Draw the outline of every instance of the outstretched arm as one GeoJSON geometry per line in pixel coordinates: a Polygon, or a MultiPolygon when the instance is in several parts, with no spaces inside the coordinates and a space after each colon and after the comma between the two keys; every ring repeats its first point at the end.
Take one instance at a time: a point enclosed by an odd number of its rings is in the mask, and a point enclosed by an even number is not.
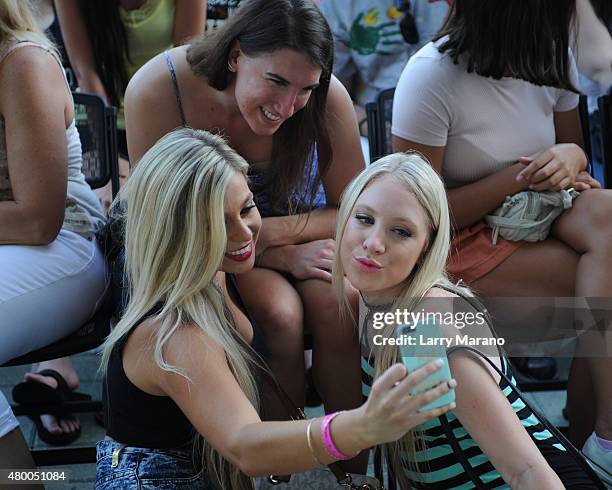
{"type": "MultiPolygon", "coordinates": [[[[192,325],[181,327],[173,336],[165,348],[166,361],[180,367],[189,378],[163,371],[150,359],[149,380],[157,385],[161,391],[173,399],[207,442],[247,475],[286,474],[304,471],[318,466],[308,448],[306,432],[309,421],[275,422],[262,422],[253,406],[241,389],[228,365],[225,351],[199,328],[192,325]]],[[[345,454],[354,454],[372,445],[397,439],[411,428],[448,410],[449,406],[423,413],[417,412],[418,408],[448,391],[448,386],[444,384],[422,395],[411,397],[409,392],[418,382],[438,368],[432,363],[408,376],[403,365],[397,364],[388,369],[374,384],[370,398],[362,407],[342,413],[332,423],[333,442],[345,454]]],[[[314,452],[322,463],[327,464],[335,460],[325,450],[320,429],[320,420],[315,420],[312,426],[312,443],[314,452]]]]}

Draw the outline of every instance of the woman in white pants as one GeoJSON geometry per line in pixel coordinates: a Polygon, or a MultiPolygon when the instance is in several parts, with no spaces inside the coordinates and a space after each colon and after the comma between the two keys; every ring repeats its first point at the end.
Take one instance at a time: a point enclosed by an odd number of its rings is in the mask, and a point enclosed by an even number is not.
{"type": "MultiPolygon", "coordinates": [[[[16,0],[0,0],[0,365],[15,357],[51,343],[74,331],[93,314],[105,290],[106,279],[104,259],[93,235],[105,220],[98,201],[86,182],[81,171],[81,146],[74,120],[73,101],[58,57],[49,42],[37,27],[27,3],[16,0]]],[[[0,393],[0,462],[8,467],[23,467],[31,463],[24,440],[18,430],[18,424],[5,398],[0,393]]],[[[67,358],[38,364],[32,371],[53,369],[65,379],[69,389],[75,389],[79,379],[67,358]]],[[[52,435],[74,433],[79,430],[76,419],[56,420],[48,418],[45,431],[52,435]]],[[[54,376],[31,374],[25,378],[34,385],[38,382],[55,389],[59,382],[54,376]]]]}

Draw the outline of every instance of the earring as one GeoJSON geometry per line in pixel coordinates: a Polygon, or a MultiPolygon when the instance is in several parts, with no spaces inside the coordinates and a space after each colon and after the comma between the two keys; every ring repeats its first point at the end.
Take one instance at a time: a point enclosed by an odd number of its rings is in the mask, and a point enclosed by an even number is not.
{"type": "Polygon", "coordinates": [[[228,61],[228,70],[231,72],[235,72],[235,68],[234,68],[229,60],[228,61]]]}

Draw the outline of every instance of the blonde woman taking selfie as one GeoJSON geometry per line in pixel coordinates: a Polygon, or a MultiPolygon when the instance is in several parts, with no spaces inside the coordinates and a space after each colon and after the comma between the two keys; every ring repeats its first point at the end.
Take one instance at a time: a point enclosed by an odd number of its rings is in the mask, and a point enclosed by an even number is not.
{"type": "Polygon", "coordinates": [[[126,270],[132,295],[125,314],[105,343],[103,357],[107,439],[98,443],[96,488],[125,488],[140,484],[169,485],[173,488],[210,488],[235,489],[252,488],[252,476],[301,472],[345,457],[352,457],[367,447],[397,439],[414,426],[446,411],[448,406],[419,414],[416,409],[448,391],[446,384],[418,397],[409,397],[410,388],[438,368],[433,362],[407,378],[404,366],[395,364],[385,371],[373,387],[373,394],[364,406],[337,414],[328,425],[328,438],[322,438],[322,419],[263,423],[259,417],[258,374],[265,368],[250,344],[255,326],[241,303],[233,275],[249,272],[253,266],[261,219],[245,177],[249,165],[219,137],[203,131],[184,128],[165,135],[142,158],[126,186],[127,213],[125,219],[126,270]]]}

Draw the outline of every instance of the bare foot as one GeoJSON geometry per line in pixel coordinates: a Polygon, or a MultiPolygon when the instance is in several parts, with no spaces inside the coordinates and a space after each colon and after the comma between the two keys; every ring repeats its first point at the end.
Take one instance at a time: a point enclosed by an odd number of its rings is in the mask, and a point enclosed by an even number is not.
{"type": "Polygon", "coordinates": [[[41,414],[40,417],[42,423],[46,430],[55,435],[72,433],[78,431],[80,428],[80,421],[74,414],[67,414],[60,417],[48,414],[41,414]]]}
{"type": "MultiPolygon", "coordinates": [[[[53,388],[57,388],[58,384],[56,380],[50,377],[41,375],[35,373],[47,369],[53,369],[63,376],[69,388],[74,391],[78,388],[80,381],[78,376],[71,363],[70,358],[66,357],[64,358],[41,362],[32,366],[32,372],[26,373],[24,377],[26,381],[43,383],[53,388]]],[[[44,414],[40,416],[42,424],[50,433],[57,434],[74,432],[80,428],[80,420],[71,414],[60,417],[54,415],[44,414]]]]}

